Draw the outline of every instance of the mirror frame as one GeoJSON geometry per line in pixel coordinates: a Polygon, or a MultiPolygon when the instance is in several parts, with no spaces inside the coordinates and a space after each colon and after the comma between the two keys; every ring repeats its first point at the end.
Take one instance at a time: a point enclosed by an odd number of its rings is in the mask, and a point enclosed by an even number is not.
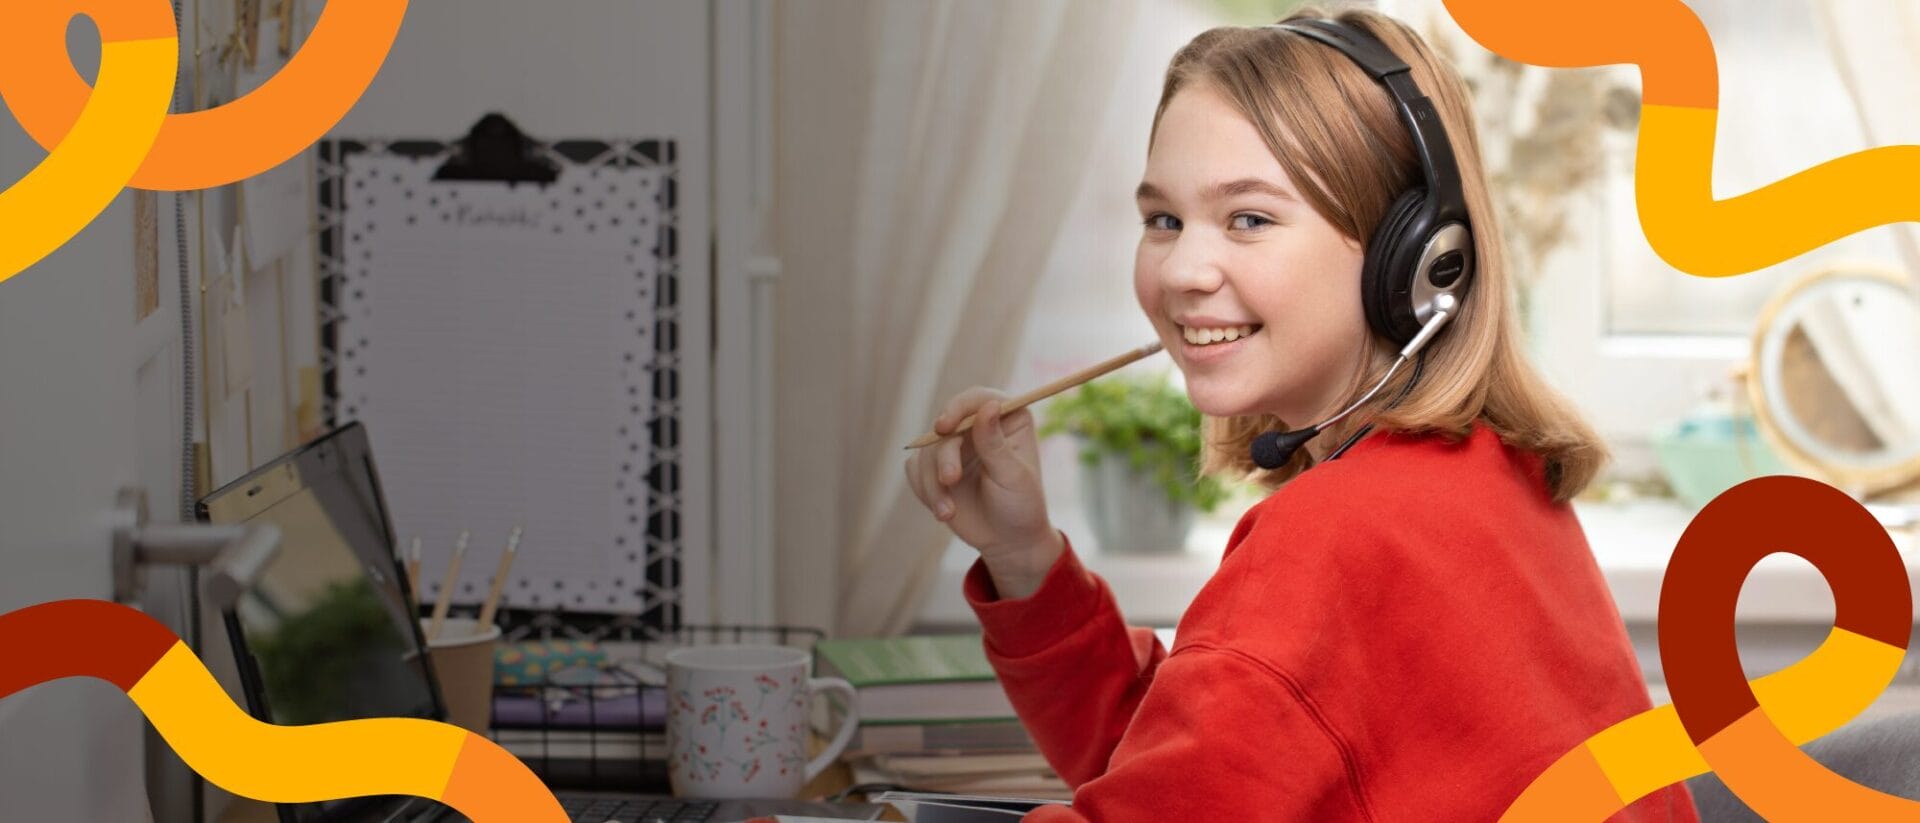
{"type": "Polygon", "coordinates": [[[1843,278],[1879,280],[1894,286],[1913,298],[1916,279],[1886,264],[1858,261],[1837,261],[1820,265],[1775,294],[1761,311],[1753,331],[1747,366],[1746,391],[1758,428],[1766,441],[1783,460],[1815,477],[1825,479],[1857,497],[1904,486],[1920,478],[1920,450],[1907,460],[1875,468],[1861,468],[1835,465],[1811,453],[1788,437],[1767,399],[1761,358],[1765,342],[1788,305],[1805,292],[1826,281],[1843,278]]]}

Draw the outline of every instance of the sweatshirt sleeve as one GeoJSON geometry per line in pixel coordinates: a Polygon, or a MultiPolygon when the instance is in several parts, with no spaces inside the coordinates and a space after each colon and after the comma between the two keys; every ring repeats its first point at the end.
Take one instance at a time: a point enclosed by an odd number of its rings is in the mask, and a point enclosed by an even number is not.
{"type": "Polygon", "coordinates": [[[1167,654],[1150,629],[1127,627],[1105,582],[1082,567],[1070,543],[1032,595],[1014,600],[1000,600],[984,565],[977,560],[965,579],[964,594],[983,626],[985,651],[1014,707],[1042,754],[1069,785],[1076,787],[1106,772],[1111,755],[1134,716],[1154,670],[1167,654]]]}
{"type": "Polygon", "coordinates": [[[1258,660],[1232,650],[1187,645],[1160,665],[1154,678],[1163,683],[1145,697],[1127,735],[1114,752],[1107,772],[1077,787],[1071,807],[1056,805],[1039,808],[1024,819],[1030,823],[1141,823],[1172,820],[1369,820],[1349,752],[1287,675],[1258,660]]]}

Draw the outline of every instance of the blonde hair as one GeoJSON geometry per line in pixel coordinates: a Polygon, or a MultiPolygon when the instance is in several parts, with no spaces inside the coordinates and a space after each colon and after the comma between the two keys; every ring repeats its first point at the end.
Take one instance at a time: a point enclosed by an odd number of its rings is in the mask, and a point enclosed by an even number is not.
{"type": "MultiPolygon", "coordinates": [[[[1414,81],[1434,102],[1454,149],[1475,239],[1476,279],[1456,318],[1425,350],[1420,379],[1392,409],[1384,406],[1408,381],[1400,376],[1371,405],[1321,434],[1337,444],[1369,422],[1380,432],[1439,432],[1456,441],[1478,420],[1507,443],[1541,457],[1547,491],[1556,502],[1570,499],[1586,486],[1609,456],[1603,442],[1577,411],[1526,362],[1514,315],[1506,256],[1482,165],[1468,92],[1458,73],[1400,21],[1368,9],[1341,12],[1336,19],[1375,36],[1411,67],[1414,81]]],[[[1155,132],[1170,100],[1182,89],[1202,83],[1219,92],[1251,121],[1308,203],[1343,234],[1368,245],[1374,229],[1398,194],[1425,181],[1410,136],[1386,90],[1339,51],[1296,34],[1269,28],[1222,27],[1202,32],[1172,59],[1154,121],[1155,132]]],[[[1273,414],[1203,418],[1201,472],[1275,489],[1314,464],[1306,448],[1277,470],[1261,470],[1250,460],[1250,443],[1259,433],[1316,422],[1283,420],[1273,414]]],[[[1398,347],[1373,335],[1373,349],[1337,407],[1344,409],[1384,374],[1398,347]]],[[[1325,18],[1317,9],[1303,8],[1285,19],[1325,18]]]]}

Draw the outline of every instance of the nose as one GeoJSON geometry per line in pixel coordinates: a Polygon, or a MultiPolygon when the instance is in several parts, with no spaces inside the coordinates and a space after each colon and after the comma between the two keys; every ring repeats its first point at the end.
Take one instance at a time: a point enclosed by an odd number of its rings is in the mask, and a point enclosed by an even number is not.
{"type": "Polygon", "coordinates": [[[1201,232],[1187,231],[1180,236],[1162,262],[1161,281],[1166,290],[1207,293],[1219,289],[1224,279],[1223,259],[1217,244],[1201,232]]]}

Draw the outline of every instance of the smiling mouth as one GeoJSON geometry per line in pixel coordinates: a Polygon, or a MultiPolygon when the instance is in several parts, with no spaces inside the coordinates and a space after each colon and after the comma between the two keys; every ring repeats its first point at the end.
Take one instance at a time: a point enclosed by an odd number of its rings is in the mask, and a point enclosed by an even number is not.
{"type": "Polygon", "coordinates": [[[1180,330],[1184,339],[1188,344],[1196,346],[1206,346],[1235,341],[1253,335],[1264,327],[1259,324],[1253,324],[1228,327],[1204,328],[1180,326],[1180,330]]]}

